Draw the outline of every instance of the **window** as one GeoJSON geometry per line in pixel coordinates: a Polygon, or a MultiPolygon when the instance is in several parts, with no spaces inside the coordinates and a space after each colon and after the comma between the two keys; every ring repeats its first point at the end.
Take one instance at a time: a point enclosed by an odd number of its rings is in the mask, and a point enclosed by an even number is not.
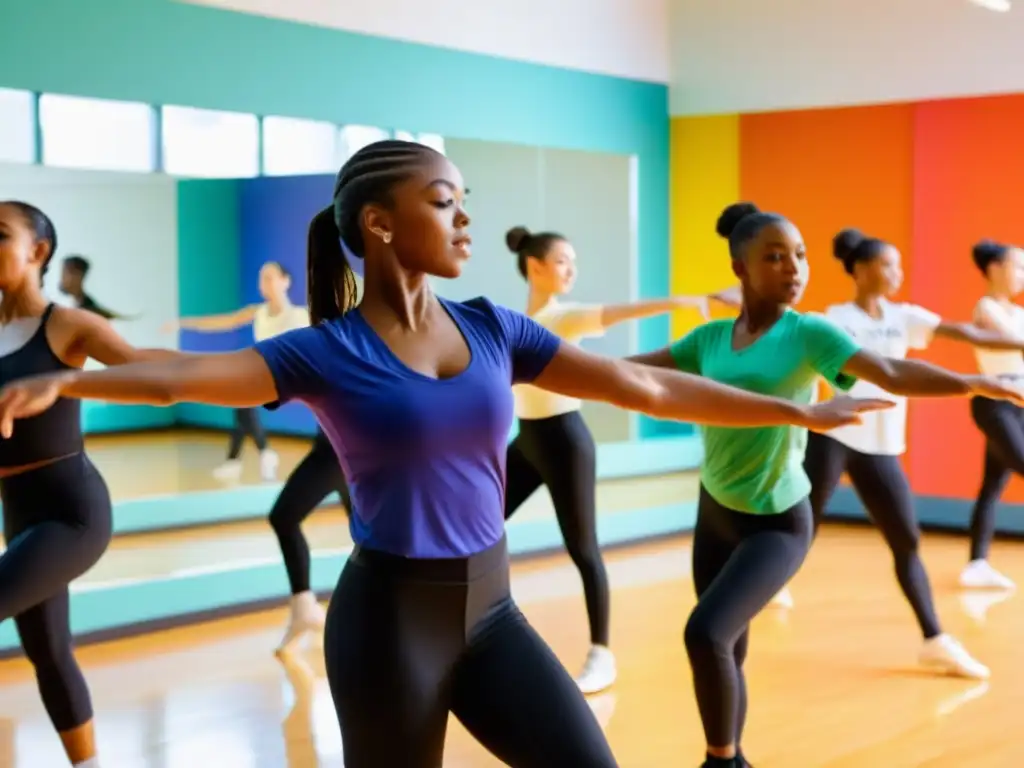
{"type": "Polygon", "coordinates": [[[7,89],[0,89],[0,161],[31,163],[35,161],[34,96],[31,92],[7,89]]]}
{"type": "Polygon", "coordinates": [[[395,131],[395,138],[401,140],[417,142],[434,149],[440,153],[445,155],[445,145],[443,135],[427,133],[415,134],[404,131],[395,131]]]}
{"type": "Polygon", "coordinates": [[[259,121],[255,115],[215,111],[175,106],[164,106],[162,110],[163,167],[166,173],[179,176],[213,178],[239,178],[257,176],[259,171],[259,121]]]}
{"type": "Polygon", "coordinates": [[[266,175],[276,175],[334,173],[337,169],[339,134],[335,124],[281,117],[268,116],[263,119],[263,170],[266,175]]]}
{"type": "Polygon", "coordinates": [[[104,100],[49,94],[40,96],[39,115],[42,138],[42,159],[45,165],[75,168],[89,168],[128,171],[150,171],[155,169],[154,142],[155,120],[153,108],[147,104],[104,100]]]}
{"type": "Polygon", "coordinates": [[[391,133],[386,130],[370,126],[346,125],[339,130],[338,160],[340,165],[360,149],[372,143],[391,138],[391,133]]]}

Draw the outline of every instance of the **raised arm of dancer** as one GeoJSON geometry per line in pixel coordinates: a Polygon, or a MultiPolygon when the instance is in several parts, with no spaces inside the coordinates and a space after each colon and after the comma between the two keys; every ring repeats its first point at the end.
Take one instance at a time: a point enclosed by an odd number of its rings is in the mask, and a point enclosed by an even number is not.
{"type": "Polygon", "coordinates": [[[74,367],[81,367],[89,357],[107,366],[138,362],[174,359],[189,355],[189,353],[168,349],[140,349],[133,346],[118,333],[105,318],[91,311],[78,309],[64,309],[62,314],[69,329],[70,338],[63,356],[64,362],[74,367]]]}
{"type": "Polygon", "coordinates": [[[645,300],[630,303],[607,305],[598,305],[591,310],[599,313],[598,322],[602,327],[607,328],[623,322],[650,317],[675,311],[682,308],[693,308],[698,310],[705,319],[710,319],[709,302],[715,301],[734,308],[741,306],[742,298],[738,287],[712,294],[704,295],[691,295],[677,296],[664,299],[645,300]]]}
{"type": "MultiPolygon", "coordinates": [[[[759,426],[791,423],[822,431],[858,421],[860,413],[892,406],[887,401],[841,398],[809,406],[754,394],[686,374],[651,368],[591,354],[563,343],[535,382],[540,387],[577,397],[608,402],[657,417],[730,426],[759,426]]],[[[158,362],[129,363],[97,371],[75,371],[20,380],[0,390],[0,436],[11,436],[15,421],[44,411],[60,396],[165,406],[184,401],[235,407],[253,407],[277,400],[279,393],[267,364],[258,351],[251,349],[226,354],[184,355],[158,362]]],[[[312,327],[291,333],[316,333],[312,327]]],[[[304,361],[296,359],[288,364],[301,367],[304,361]]],[[[302,393],[307,397],[316,395],[313,391],[302,393]]]]}
{"type": "Polygon", "coordinates": [[[601,401],[660,418],[723,426],[749,427],[793,424],[817,430],[828,430],[836,425],[858,423],[860,413],[892,407],[893,403],[882,400],[855,400],[845,397],[813,405],[805,405],[782,399],[755,394],[693,375],[590,354],[570,344],[562,344],[554,357],[533,383],[540,388],[582,399],[601,401]],[[835,409],[822,408],[835,403],[835,409]]]}
{"type": "Polygon", "coordinates": [[[175,322],[168,325],[186,330],[212,332],[233,330],[253,323],[259,305],[253,304],[232,312],[221,314],[204,316],[180,318],[175,322]]]}
{"type": "Polygon", "coordinates": [[[966,343],[985,349],[1024,351],[1024,338],[1008,333],[1001,329],[991,329],[968,323],[956,323],[943,321],[935,330],[935,336],[966,343]]]}

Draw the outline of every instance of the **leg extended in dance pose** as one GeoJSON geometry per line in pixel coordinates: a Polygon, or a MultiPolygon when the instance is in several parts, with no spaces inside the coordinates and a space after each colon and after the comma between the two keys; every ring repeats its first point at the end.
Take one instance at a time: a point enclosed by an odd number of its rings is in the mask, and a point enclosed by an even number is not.
{"type": "Polygon", "coordinates": [[[323,501],[330,493],[337,492],[346,511],[351,513],[351,501],[347,485],[336,455],[326,435],[318,429],[311,449],[288,477],[270,512],[268,520],[279,542],[291,592],[291,608],[289,624],[278,651],[287,651],[307,634],[322,634],[325,620],[325,612],[318,602],[310,584],[311,559],[309,546],[301,528],[302,523],[323,501]]]}
{"type": "MultiPolygon", "coordinates": [[[[516,414],[519,419],[519,434],[508,449],[506,509],[507,519],[543,484],[549,490],[567,551],[581,575],[589,621],[591,647],[577,682],[584,693],[596,693],[614,684],[617,674],[615,658],[609,647],[610,621],[610,596],[607,576],[597,536],[596,493],[596,451],[593,438],[580,413],[581,400],[525,385],[515,387],[516,414]]],[[[567,238],[555,232],[530,233],[525,227],[515,227],[506,233],[506,243],[517,258],[517,268],[529,286],[527,315],[568,343],[577,344],[583,339],[602,336],[608,328],[623,322],[662,314],[686,307],[697,308],[707,320],[709,298],[729,303],[728,294],[705,297],[677,297],[615,305],[563,303],[559,300],[572,290],[578,271],[577,254],[567,238]]]]}
{"type": "Polygon", "coordinates": [[[816,533],[832,495],[843,472],[847,473],[871,521],[880,531],[892,554],[896,579],[918,622],[924,641],[919,657],[922,665],[942,673],[983,680],[989,676],[988,668],[973,658],[955,638],[942,632],[934,606],[930,582],[919,552],[920,530],[914,513],[912,493],[898,456],[861,453],[826,435],[812,434],[809,439],[804,467],[812,484],[811,501],[816,533]]]}
{"type": "MultiPolygon", "coordinates": [[[[971,540],[969,562],[960,575],[961,586],[971,589],[1014,589],[1014,582],[993,567],[988,560],[990,546],[995,534],[997,505],[1010,475],[1024,476],[1024,414],[1017,405],[977,397],[971,403],[972,418],[986,439],[983,476],[971,517],[971,540]]],[[[987,290],[975,307],[974,320],[978,325],[1009,335],[1024,337],[1024,309],[1013,301],[1024,288],[1024,252],[1019,248],[985,240],[975,245],[972,252],[973,262],[986,278],[987,290]]],[[[1024,357],[1019,352],[976,349],[976,360],[981,372],[1024,386],[1024,357]]]]}
{"type": "Polygon", "coordinates": [[[747,427],[789,424],[825,429],[854,421],[878,402],[838,401],[814,405],[750,393],[693,376],[590,354],[560,339],[529,318],[480,298],[457,303],[434,296],[428,276],[456,278],[470,253],[462,176],[447,158],[422,144],[390,140],[371,144],[353,155],[338,174],[333,201],[311,222],[309,239],[310,315],[317,326],[290,331],[247,350],[28,379],[0,389],[0,435],[63,397],[87,397],[164,405],[183,400],[230,407],[249,407],[296,400],[311,406],[334,447],[355,495],[350,526],[356,546],[345,566],[328,612],[324,643],[328,674],[348,768],[436,768],[441,764],[448,713],[454,713],[487,749],[512,768],[613,768],[617,763],[582,692],[511,601],[504,535],[504,465],[514,406],[509,384],[532,383],[543,389],[642,411],[656,418],[747,427]],[[364,295],[354,309],[355,282],[340,243],[365,262],[364,295]]]}
{"type": "MultiPolygon", "coordinates": [[[[705,456],[701,473],[703,532],[694,538],[694,578],[700,596],[687,627],[686,640],[707,742],[707,765],[743,766],[739,745],[745,708],[741,672],[746,650],[746,625],[798,569],[811,539],[810,480],[802,467],[808,432],[790,427],[743,430],[709,427],[703,432],[705,456]]],[[[809,276],[804,244],[797,228],[781,215],[764,213],[750,203],[729,206],[718,220],[717,232],[728,239],[733,271],[740,277],[744,305],[738,320],[708,322],[666,349],[633,358],[650,365],[672,367],[805,403],[812,400],[819,377],[841,389],[850,389],[860,378],[874,384],[881,396],[889,392],[938,396],[990,392],[994,397],[1019,398],[1020,394],[988,379],[960,376],[920,362],[885,357],[863,347],[842,329],[818,315],[804,315],[789,309],[801,296],[809,276]]]]}

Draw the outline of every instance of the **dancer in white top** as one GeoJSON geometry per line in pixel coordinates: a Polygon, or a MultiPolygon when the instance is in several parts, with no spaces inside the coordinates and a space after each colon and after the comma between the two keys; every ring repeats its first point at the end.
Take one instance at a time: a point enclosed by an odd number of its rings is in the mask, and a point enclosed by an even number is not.
{"type": "MultiPolygon", "coordinates": [[[[975,396],[971,402],[972,418],[987,440],[983,478],[972,514],[970,560],[960,577],[961,586],[971,589],[1012,589],[1015,585],[1009,578],[991,566],[987,558],[995,530],[996,507],[1011,473],[1024,477],[1024,412],[1019,407],[975,396]]],[[[1018,248],[985,240],[974,246],[972,254],[974,263],[987,279],[987,290],[974,309],[974,321],[978,325],[1006,335],[1024,336],[1024,309],[1011,300],[1024,289],[1024,251],[1018,248]]],[[[980,373],[1024,382],[1024,356],[1017,350],[995,351],[978,349],[975,354],[980,373]]]]}
{"type": "MultiPolygon", "coordinates": [[[[609,649],[610,599],[607,577],[599,546],[596,527],[596,451],[592,435],[580,414],[581,400],[526,385],[513,387],[520,430],[507,453],[506,520],[543,484],[549,490],[568,553],[582,576],[590,627],[591,649],[577,682],[584,693],[597,693],[613,684],[617,674],[614,656],[609,649]]],[[[680,297],[615,305],[562,303],[557,299],[571,291],[577,273],[576,254],[568,239],[556,233],[532,233],[518,226],[506,234],[507,247],[517,255],[519,271],[529,284],[527,315],[568,342],[576,345],[584,338],[601,336],[608,327],[623,322],[666,313],[685,307],[698,308],[706,318],[709,297],[736,306],[734,291],[707,297],[680,297]]]]}
{"type": "MultiPolygon", "coordinates": [[[[988,677],[988,669],[970,656],[957,640],[943,633],[934,608],[929,580],[918,551],[920,531],[914,512],[912,493],[898,458],[906,451],[907,402],[899,397],[896,406],[884,412],[867,413],[860,424],[809,436],[804,468],[812,482],[811,502],[816,531],[843,472],[847,473],[872,522],[880,529],[892,553],[897,580],[915,614],[925,641],[920,656],[921,664],[943,673],[978,679],[988,677]]],[[[903,283],[900,253],[893,245],[848,228],[834,237],[833,251],[855,283],[854,301],[829,307],[824,315],[850,335],[862,348],[891,359],[905,359],[910,349],[925,349],[936,336],[1001,350],[1016,350],[1017,357],[1024,346],[1024,335],[1013,336],[967,324],[951,323],[921,306],[888,301],[903,283]]],[[[850,394],[856,397],[878,397],[884,390],[867,381],[857,381],[850,394]]]]}
{"type": "MultiPolygon", "coordinates": [[[[265,302],[246,306],[233,312],[217,315],[182,318],[174,325],[181,329],[210,332],[224,332],[251,325],[256,342],[271,338],[288,331],[310,325],[308,312],[304,306],[293,305],[288,296],[291,279],[289,272],[277,262],[266,262],[259,272],[259,291],[265,302]]],[[[261,424],[258,408],[235,409],[235,423],[230,438],[226,461],[214,470],[215,477],[224,481],[237,480],[242,473],[241,450],[245,437],[251,437],[260,452],[260,467],[263,480],[276,479],[279,460],[277,453],[268,447],[266,436],[261,424]]]]}

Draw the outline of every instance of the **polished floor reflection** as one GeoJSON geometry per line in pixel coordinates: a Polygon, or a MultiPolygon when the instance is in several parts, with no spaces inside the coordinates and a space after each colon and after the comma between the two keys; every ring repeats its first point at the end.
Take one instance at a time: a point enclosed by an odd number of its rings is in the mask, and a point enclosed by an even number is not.
{"type": "MultiPolygon", "coordinates": [[[[745,747],[757,768],[911,768],[1013,768],[1024,764],[1024,743],[1019,734],[1020,692],[1024,687],[1024,667],[1018,658],[1024,615],[1012,596],[984,594],[964,598],[953,583],[967,553],[963,539],[926,536],[924,548],[935,582],[937,604],[947,628],[993,670],[989,684],[929,677],[913,666],[920,638],[892,577],[890,557],[875,533],[867,529],[827,528],[794,586],[795,610],[768,609],[755,623],[749,663],[750,714],[745,747]]],[[[275,611],[83,649],[80,654],[93,689],[104,768],[332,768],[343,765],[341,746],[319,654],[315,649],[284,666],[271,655],[285,615],[275,611]]],[[[614,590],[613,639],[620,663],[620,683],[591,702],[625,768],[659,768],[698,765],[701,735],[681,641],[682,620],[694,600],[688,578],[688,540],[679,540],[611,553],[608,560],[614,590]]],[[[581,662],[587,637],[578,577],[563,556],[515,564],[514,590],[526,613],[572,670],[581,662]]],[[[0,663],[0,768],[36,768],[62,765],[61,753],[40,705],[30,669],[21,661],[0,663]]],[[[449,731],[447,768],[497,766],[453,720],[449,731]]],[[[1017,581],[1024,581],[1022,544],[997,545],[993,561],[1017,581]]]]}

